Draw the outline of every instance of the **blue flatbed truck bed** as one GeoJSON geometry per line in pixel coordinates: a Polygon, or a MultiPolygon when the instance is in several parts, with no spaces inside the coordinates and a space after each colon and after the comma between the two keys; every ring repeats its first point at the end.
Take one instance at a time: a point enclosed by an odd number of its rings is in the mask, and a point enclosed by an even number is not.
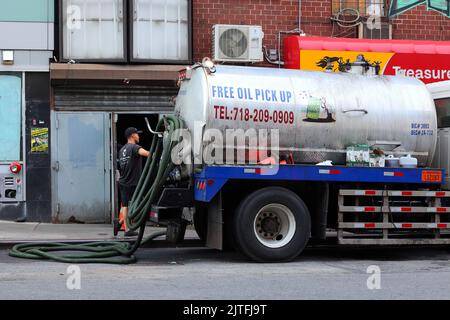
{"type": "MultiPolygon", "coordinates": [[[[191,221],[200,237],[208,247],[219,249],[232,245],[251,259],[264,262],[289,261],[299,255],[311,239],[324,240],[333,232],[339,244],[364,245],[413,245],[450,244],[450,191],[443,190],[444,169],[332,166],[296,164],[275,166],[265,165],[217,165],[205,166],[195,170],[193,184],[188,193],[192,199],[193,216],[191,221]]],[[[163,216],[155,211],[154,217],[163,216]]],[[[180,230],[175,223],[174,231],[180,230]]]]}
{"type": "Polygon", "coordinates": [[[209,203],[213,198],[228,181],[233,180],[302,181],[333,182],[374,183],[397,184],[401,183],[414,184],[421,184],[425,186],[433,185],[437,186],[442,183],[444,175],[444,169],[412,168],[363,167],[335,166],[299,165],[281,165],[277,166],[205,166],[200,173],[195,174],[195,200],[209,203]]]}

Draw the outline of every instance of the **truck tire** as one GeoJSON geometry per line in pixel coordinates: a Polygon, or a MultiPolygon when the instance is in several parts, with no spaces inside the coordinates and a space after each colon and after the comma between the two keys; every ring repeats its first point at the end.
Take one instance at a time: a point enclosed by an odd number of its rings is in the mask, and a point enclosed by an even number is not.
{"type": "Polygon", "coordinates": [[[258,262],[276,262],[289,261],[295,259],[304,249],[310,237],[311,221],[309,210],[299,196],[287,189],[280,187],[268,187],[251,193],[243,200],[236,209],[233,221],[233,234],[238,250],[248,257],[258,262]]]}
{"type": "Polygon", "coordinates": [[[203,207],[199,206],[195,208],[193,219],[194,228],[197,234],[201,240],[205,242],[207,237],[208,212],[207,207],[203,207]]]}

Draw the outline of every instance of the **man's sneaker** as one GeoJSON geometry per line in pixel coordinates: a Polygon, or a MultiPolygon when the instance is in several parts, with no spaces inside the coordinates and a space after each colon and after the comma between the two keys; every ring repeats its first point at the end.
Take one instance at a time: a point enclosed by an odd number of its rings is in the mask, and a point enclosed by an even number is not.
{"type": "Polygon", "coordinates": [[[133,237],[138,236],[138,232],[129,230],[130,231],[126,231],[124,235],[126,237],[133,237]]]}

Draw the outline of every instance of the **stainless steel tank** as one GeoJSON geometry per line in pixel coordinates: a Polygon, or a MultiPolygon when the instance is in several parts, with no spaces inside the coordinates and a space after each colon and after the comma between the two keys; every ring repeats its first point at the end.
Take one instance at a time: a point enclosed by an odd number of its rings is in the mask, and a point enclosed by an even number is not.
{"type": "Polygon", "coordinates": [[[315,163],[326,160],[331,160],[336,164],[345,164],[346,148],[351,145],[366,144],[379,147],[387,152],[400,155],[409,154],[417,158],[420,166],[430,165],[436,145],[437,123],[434,103],[425,85],[414,78],[387,76],[372,76],[343,73],[322,72],[251,67],[223,66],[215,66],[215,72],[210,72],[208,68],[200,67],[192,70],[187,79],[182,82],[179,94],[176,100],[176,111],[185,121],[193,135],[196,153],[202,152],[200,137],[206,129],[214,128],[223,132],[227,129],[279,129],[280,143],[280,152],[292,153],[296,162],[305,163],[315,163]]]}

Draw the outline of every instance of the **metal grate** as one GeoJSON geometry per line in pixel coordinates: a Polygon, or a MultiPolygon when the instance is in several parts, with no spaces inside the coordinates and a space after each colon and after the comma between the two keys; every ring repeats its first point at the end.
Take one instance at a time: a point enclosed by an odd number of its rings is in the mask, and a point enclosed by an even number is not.
{"type": "Polygon", "coordinates": [[[11,187],[15,185],[14,181],[14,177],[5,177],[4,180],[4,186],[7,187],[11,187]]]}
{"type": "Polygon", "coordinates": [[[129,86],[125,87],[121,86],[77,86],[69,87],[59,86],[54,88],[55,98],[54,97],[55,110],[60,111],[107,111],[120,112],[127,111],[172,112],[174,107],[173,97],[177,95],[178,88],[172,87],[129,86]]]}
{"type": "Polygon", "coordinates": [[[219,42],[219,46],[220,50],[224,55],[224,59],[229,57],[234,58],[238,58],[242,56],[247,50],[248,44],[247,35],[241,29],[231,28],[226,30],[220,34],[219,42]]]}
{"type": "Polygon", "coordinates": [[[386,1],[384,0],[333,0],[332,5],[332,11],[334,15],[341,11],[347,9],[353,9],[358,11],[361,16],[370,16],[374,15],[384,17],[386,16],[387,6],[386,1]]]}

